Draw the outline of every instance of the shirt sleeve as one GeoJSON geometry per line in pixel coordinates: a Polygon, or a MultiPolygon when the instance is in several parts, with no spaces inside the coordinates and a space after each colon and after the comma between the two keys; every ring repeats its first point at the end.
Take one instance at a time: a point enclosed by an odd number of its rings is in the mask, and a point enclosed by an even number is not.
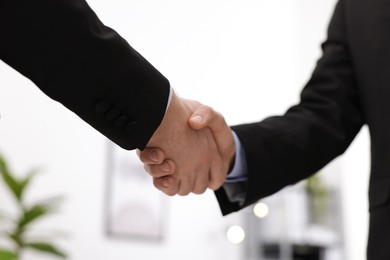
{"type": "Polygon", "coordinates": [[[166,113],[171,103],[174,91],[172,87],[170,86],[169,94],[168,99],[168,100],[165,112],[166,113]]]}
{"type": "Polygon", "coordinates": [[[247,168],[245,152],[238,137],[235,133],[236,132],[232,131],[236,147],[236,151],[234,167],[228,175],[226,180],[225,183],[233,183],[242,181],[246,181],[247,177],[247,168]]]}
{"type": "Polygon", "coordinates": [[[235,163],[233,168],[229,174],[223,186],[228,198],[232,203],[237,202],[240,204],[244,203],[247,177],[247,168],[246,157],[245,152],[237,135],[232,131],[236,147],[235,163]]]}

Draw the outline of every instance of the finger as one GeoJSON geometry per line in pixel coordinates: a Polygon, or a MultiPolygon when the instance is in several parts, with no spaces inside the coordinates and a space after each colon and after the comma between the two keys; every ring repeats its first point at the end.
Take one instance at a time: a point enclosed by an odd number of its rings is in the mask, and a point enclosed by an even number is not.
{"type": "Polygon", "coordinates": [[[199,107],[194,111],[189,120],[189,123],[190,127],[197,130],[200,129],[207,127],[210,123],[211,120],[214,115],[215,111],[210,107],[202,105],[202,106],[199,107]]]}
{"type": "Polygon", "coordinates": [[[191,128],[196,129],[201,129],[207,127],[212,131],[215,140],[220,150],[224,148],[234,142],[230,127],[227,124],[223,116],[210,107],[206,106],[201,106],[193,113],[189,120],[189,124],[191,128]]]}
{"type": "Polygon", "coordinates": [[[210,166],[210,170],[208,178],[208,187],[213,190],[216,190],[222,186],[225,181],[227,175],[228,169],[228,165],[223,163],[223,158],[219,155],[218,150],[215,143],[213,142],[209,142],[209,150],[212,151],[210,159],[211,164],[210,166]]]}
{"type": "Polygon", "coordinates": [[[144,167],[145,169],[152,177],[157,178],[158,178],[174,174],[176,167],[175,168],[175,163],[171,160],[166,160],[159,164],[144,164],[144,167]]]}
{"type": "Polygon", "coordinates": [[[195,181],[194,187],[192,188],[192,192],[196,194],[202,194],[207,190],[209,183],[209,174],[202,174],[198,176],[198,177],[195,181]]]}
{"type": "Polygon", "coordinates": [[[231,129],[227,124],[223,116],[219,113],[214,110],[210,107],[206,106],[201,106],[194,112],[189,120],[189,125],[194,129],[201,129],[208,126],[213,133],[215,135],[231,136],[231,129]]]}
{"type": "Polygon", "coordinates": [[[228,163],[228,164],[232,164],[234,157],[236,148],[231,128],[227,124],[223,116],[219,113],[214,110],[210,107],[206,106],[201,106],[194,112],[189,120],[189,124],[191,128],[197,129],[201,129],[207,126],[211,131],[213,135],[216,144],[221,155],[228,163]]]}
{"type": "Polygon", "coordinates": [[[181,180],[180,180],[177,194],[181,196],[185,196],[189,194],[192,190],[191,180],[190,180],[186,178],[181,180]]]}
{"type": "Polygon", "coordinates": [[[157,178],[153,178],[153,183],[156,188],[164,193],[169,196],[173,196],[177,194],[179,187],[179,181],[170,176],[164,176],[166,177],[157,178]]]}
{"type": "Polygon", "coordinates": [[[222,164],[221,160],[217,159],[215,159],[212,164],[209,177],[208,188],[215,190],[219,189],[224,183],[226,179],[227,175],[227,171],[225,168],[221,167],[223,165],[222,164]]]}
{"type": "Polygon", "coordinates": [[[158,148],[145,148],[143,151],[137,150],[137,154],[141,161],[146,164],[160,164],[164,161],[165,157],[164,151],[158,148]]]}

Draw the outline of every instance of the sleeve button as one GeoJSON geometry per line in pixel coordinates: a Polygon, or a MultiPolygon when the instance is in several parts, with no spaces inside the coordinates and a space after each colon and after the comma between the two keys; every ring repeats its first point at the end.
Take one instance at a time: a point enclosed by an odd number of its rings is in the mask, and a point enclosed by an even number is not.
{"type": "Polygon", "coordinates": [[[106,119],[110,120],[114,120],[116,118],[120,115],[120,111],[117,109],[111,109],[106,115],[106,119]]]}
{"type": "Polygon", "coordinates": [[[100,113],[105,113],[107,112],[109,108],[109,104],[106,102],[99,102],[95,107],[95,112],[99,113],[102,114],[100,113]]]}
{"type": "Polygon", "coordinates": [[[114,125],[117,127],[123,127],[127,121],[127,116],[120,116],[120,117],[116,119],[114,125]]]}

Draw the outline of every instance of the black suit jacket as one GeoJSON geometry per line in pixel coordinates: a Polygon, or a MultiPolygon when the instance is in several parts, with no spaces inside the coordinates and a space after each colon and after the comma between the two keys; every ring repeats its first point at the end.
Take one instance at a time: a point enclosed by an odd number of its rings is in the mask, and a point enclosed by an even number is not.
{"type": "Polygon", "coordinates": [[[141,55],[131,48],[125,40],[113,30],[102,23],[84,0],[0,0],[0,59],[30,79],[44,92],[53,99],[57,100],[110,139],[125,149],[143,148],[159,125],[165,113],[169,92],[169,82],[148,62],[141,55]]]}
{"type": "MultiPolygon", "coordinates": [[[[247,193],[244,207],[279,190],[286,185],[293,184],[316,172],[333,159],[345,151],[364,124],[368,125],[372,142],[371,157],[372,162],[369,192],[370,230],[369,229],[368,260],[390,260],[390,206],[389,202],[390,182],[390,0],[340,0],[337,5],[329,27],[327,40],[323,45],[323,56],[319,61],[310,80],[302,92],[300,103],[290,108],[285,115],[268,118],[258,123],[235,126],[234,129],[242,142],[247,157],[248,169],[247,193]]],[[[222,188],[216,193],[224,214],[241,209],[240,205],[229,202],[222,188]]]]}

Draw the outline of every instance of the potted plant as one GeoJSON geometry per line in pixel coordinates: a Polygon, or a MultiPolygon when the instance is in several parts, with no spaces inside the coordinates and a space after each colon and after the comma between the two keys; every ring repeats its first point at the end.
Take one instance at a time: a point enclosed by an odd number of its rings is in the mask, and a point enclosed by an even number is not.
{"type": "Polygon", "coordinates": [[[29,186],[38,173],[37,169],[32,170],[26,174],[26,176],[22,178],[17,178],[9,168],[4,157],[0,155],[0,180],[2,180],[7,188],[17,208],[17,214],[13,216],[10,213],[0,212],[0,236],[8,242],[9,248],[0,246],[0,260],[20,260],[21,254],[25,249],[30,249],[53,255],[60,258],[66,258],[66,254],[50,241],[53,238],[41,239],[34,239],[27,235],[34,224],[39,220],[51,214],[57,210],[59,201],[58,199],[50,199],[43,201],[37,202],[31,205],[26,202],[26,191],[29,186]],[[6,222],[11,224],[7,226],[2,224],[6,222]],[[4,226],[8,227],[5,231],[4,226]]]}

